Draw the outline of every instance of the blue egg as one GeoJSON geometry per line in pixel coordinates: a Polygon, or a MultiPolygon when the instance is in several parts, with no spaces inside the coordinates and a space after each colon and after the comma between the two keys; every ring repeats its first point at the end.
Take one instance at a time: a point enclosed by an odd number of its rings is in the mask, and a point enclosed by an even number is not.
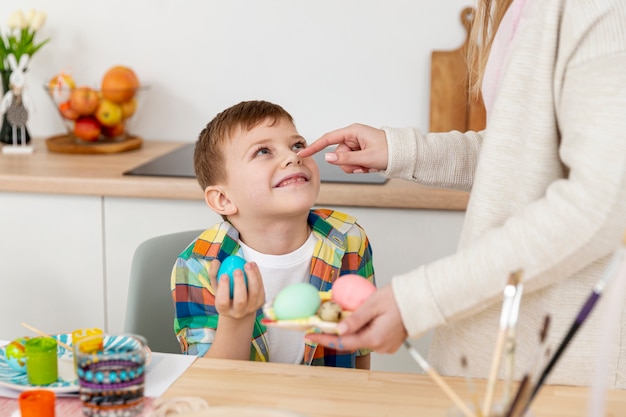
{"type": "Polygon", "coordinates": [[[241,270],[244,274],[244,280],[247,287],[248,282],[247,277],[244,271],[244,266],[246,262],[243,258],[235,255],[231,255],[226,258],[221,264],[218,273],[218,280],[223,274],[227,274],[229,276],[230,288],[230,297],[233,298],[234,294],[234,283],[233,274],[235,270],[241,270]]]}

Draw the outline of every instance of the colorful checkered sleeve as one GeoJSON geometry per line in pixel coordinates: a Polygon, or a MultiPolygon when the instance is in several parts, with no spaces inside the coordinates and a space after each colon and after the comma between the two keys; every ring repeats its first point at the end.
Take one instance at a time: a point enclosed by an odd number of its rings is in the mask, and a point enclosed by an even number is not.
{"type": "Polygon", "coordinates": [[[171,283],[171,288],[175,309],[174,330],[183,349],[183,353],[203,356],[211,346],[217,328],[218,314],[215,308],[215,300],[207,273],[209,261],[189,256],[186,250],[176,261],[172,272],[171,283]]]}

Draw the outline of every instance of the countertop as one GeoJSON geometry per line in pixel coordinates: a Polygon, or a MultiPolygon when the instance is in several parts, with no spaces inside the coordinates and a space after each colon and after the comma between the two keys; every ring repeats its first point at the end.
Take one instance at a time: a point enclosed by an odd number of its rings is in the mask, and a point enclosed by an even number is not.
{"type": "MultiPolygon", "coordinates": [[[[182,146],[188,142],[145,140],[140,149],[113,154],[69,154],[49,152],[43,139],[33,139],[32,144],[35,152],[31,154],[0,154],[0,192],[18,192],[148,198],[195,200],[203,200],[203,193],[195,179],[190,178],[127,176],[123,173],[182,146]]],[[[407,181],[392,179],[383,185],[365,184],[322,183],[317,205],[454,210],[465,210],[469,193],[429,188],[407,181]]]]}

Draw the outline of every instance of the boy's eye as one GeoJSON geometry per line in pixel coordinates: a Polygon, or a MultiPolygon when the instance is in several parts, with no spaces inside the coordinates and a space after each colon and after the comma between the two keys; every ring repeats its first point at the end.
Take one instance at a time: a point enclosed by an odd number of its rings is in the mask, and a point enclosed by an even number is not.
{"type": "Polygon", "coordinates": [[[265,155],[270,154],[270,152],[269,148],[265,147],[261,147],[255,152],[255,156],[265,155]]]}
{"type": "Polygon", "coordinates": [[[302,150],[302,149],[306,148],[306,144],[303,142],[299,142],[293,145],[293,149],[296,151],[302,150]]]}

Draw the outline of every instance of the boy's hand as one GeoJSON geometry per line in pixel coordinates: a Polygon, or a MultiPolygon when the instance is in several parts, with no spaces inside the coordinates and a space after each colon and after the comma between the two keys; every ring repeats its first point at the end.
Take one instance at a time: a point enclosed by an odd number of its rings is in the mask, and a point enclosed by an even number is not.
{"type": "Polygon", "coordinates": [[[234,278],[234,294],[232,300],[230,297],[229,278],[227,274],[216,277],[221,263],[217,260],[212,260],[209,270],[209,277],[211,281],[211,285],[214,289],[216,310],[221,316],[239,320],[249,316],[255,317],[258,309],[261,308],[265,300],[265,294],[261,275],[257,265],[253,262],[246,263],[244,267],[248,280],[248,286],[246,290],[244,275],[241,270],[235,270],[233,274],[234,278]]]}
{"type": "Polygon", "coordinates": [[[243,273],[239,270],[234,272],[234,297],[230,299],[230,291],[229,276],[225,274],[218,278],[217,274],[220,266],[219,260],[213,260],[209,268],[209,277],[215,299],[215,307],[220,316],[215,338],[205,357],[227,359],[250,360],[250,344],[257,310],[262,307],[265,300],[265,294],[260,272],[257,265],[252,262],[246,263],[244,267],[248,280],[247,290],[243,273]]]}

